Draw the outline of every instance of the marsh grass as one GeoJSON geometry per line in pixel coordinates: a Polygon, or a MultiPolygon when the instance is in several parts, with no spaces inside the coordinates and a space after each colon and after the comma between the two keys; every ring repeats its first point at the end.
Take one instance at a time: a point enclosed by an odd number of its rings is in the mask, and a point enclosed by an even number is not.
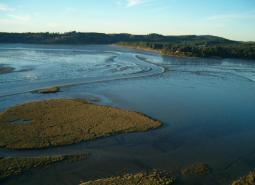
{"type": "Polygon", "coordinates": [[[100,179],[93,181],[84,182],[79,185],[134,185],[138,184],[145,185],[170,185],[174,183],[175,182],[175,178],[169,175],[159,171],[152,171],[154,172],[146,173],[141,172],[139,173],[133,174],[129,174],[122,176],[112,177],[101,179],[100,179]]]}
{"type": "Polygon", "coordinates": [[[31,149],[73,144],[115,134],[133,132],[144,131],[161,126],[160,122],[149,118],[139,113],[131,112],[110,107],[92,104],[85,101],[62,99],[51,99],[53,100],[48,100],[29,103],[10,108],[4,112],[0,114],[0,147],[3,147],[11,149],[31,149]],[[30,120],[29,124],[12,124],[11,120],[30,120]]]}
{"type": "Polygon", "coordinates": [[[0,180],[3,180],[11,176],[18,175],[28,170],[39,167],[43,167],[48,166],[54,163],[57,163],[63,161],[69,161],[71,162],[83,160],[87,158],[89,154],[81,154],[77,155],[58,155],[54,156],[34,157],[4,157],[0,158],[0,180]]]}
{"type": "Polygon", "coordinates": [[[246,176],[240,178],[240,179],[233,182],[232,185],[255,185],[255,171],[254,171],[252,172],[251,172],[246,176]]]}

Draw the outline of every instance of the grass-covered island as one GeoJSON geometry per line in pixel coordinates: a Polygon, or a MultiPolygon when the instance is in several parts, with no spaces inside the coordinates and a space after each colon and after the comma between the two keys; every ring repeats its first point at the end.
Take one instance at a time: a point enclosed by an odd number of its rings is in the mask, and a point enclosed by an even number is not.
{"type": "Polygon", "coordinates": [[[156,34],[141,35],[121,34],[88,33],[77,32],[60,33],[6,33],[4,32],[0,33],[0,43],[14,43],[37,44],[114,44],[131,47],[143,49],[147,49],[159,51],[163,55],[175,56],[196,57],[209,57],[232,58],[255,59],[255,42],[249,42],[235,41],[227,39],[220,37],[208,35],[201,35],[167,36],[156,34]]]}
{"type": "Polygon", "coordinates": [[[139,185],[170,185],[174,183],[175,182],[175,178],[163,173],[164,172],[156,171],[152,171],[154,172],[143,173],[129,174],[122,176],[112,177],[101,179],[100,179],[93,181],[84,182],[79,185],[139,185]]]}
{"type": "Polygon", "coordinates": [[[90,140],[119,133],[126,133],[131,132],[146,131],[150,129],[159,127],[162,124],[158,121],[153,120],[139,113],[126,111],[111,107],[92,104],[81,100],[55,99],[47,100],[28,103],[7,109],[5,112],[0,113],[0,146],[11,149],[29,149],[72,144],[90,140]]]}

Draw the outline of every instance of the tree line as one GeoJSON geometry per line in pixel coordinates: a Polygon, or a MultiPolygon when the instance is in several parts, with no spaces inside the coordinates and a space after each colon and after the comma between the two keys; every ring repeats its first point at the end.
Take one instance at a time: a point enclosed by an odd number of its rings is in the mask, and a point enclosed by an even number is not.
{"type": "Polygon", "coordinates": [[[117,44],[127,46],[143,48],[148,49],[158,50],[164,55],[186,56],[193,57],[211,57],[234,58],[255,59],[255,42],[244,42],[234,41],[219,37],[215,36],[207,35],[198,36],[194,35],[180,36],[167,36],[156,34],[140,35],[124,34],[126,33],[118,34],[92,33],[86,33],[78,32],[72,31],[74,32],[60,33],[51,33],[47,32],[41,33],[12,33],[0,32],[0,43],[15,43],[38,44],[117,44]]]}

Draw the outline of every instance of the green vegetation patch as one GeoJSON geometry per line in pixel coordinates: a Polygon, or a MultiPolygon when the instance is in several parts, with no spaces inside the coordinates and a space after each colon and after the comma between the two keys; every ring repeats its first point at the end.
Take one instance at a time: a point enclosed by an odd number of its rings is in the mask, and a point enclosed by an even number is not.
{"type": "Polygon", "coordinates": [[[79,155],[60,155],[56,156],[36,157],[28,158],[24,157],[8,157],[0,158],[0,180],[2,180],[10,176],[17,175],[22,173],[33,168],[52,165],[51,164],[66,160],[73,161],[83,160],[83,159],[87,158],[88,154],[83,154],[79,155]]]}
{"type": "Polygon", "coordinates": [[[250,172],[247,176],[242,177],[238,180],[233,182],[232,185],[255,185],[255,170],[254,172],[250,172]]]}
{"type": "Polygon", "coordinates": [[[141,114],[118,109],[106,106],[95,105],[84,101],[60,99],[54,99],[52,100],[48,100],[29,103],[10,108],[4,112],[0,114],[0,146],[11,149],[26,149],[43,148],[53,146],[66,145],[94,139],[101,137],[119,133],[125,133],[139,131],[146,131],[150,129],[159,127],[162,124],[158,121],[153,120],[141,114]],[[13,124],[13,120],[29,120],[29,122],[20,124],[13,124]]]}
{"type": "Polygon", "coordinates": [[[99,179],[94,181],[90,181],[81,183],[80,185],[133,185],[137,184],[146,185],[169,185],[174,183],[175,182],[175,178],[158,171],[155,171],[151,173],[145,173],[129,174],[122,176],[112,177],[103,179],[99,179]]]}

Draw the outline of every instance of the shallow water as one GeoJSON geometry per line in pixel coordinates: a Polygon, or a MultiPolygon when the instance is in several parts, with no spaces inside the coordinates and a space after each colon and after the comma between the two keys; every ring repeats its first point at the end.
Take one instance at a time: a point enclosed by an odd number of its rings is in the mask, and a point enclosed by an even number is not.
{"type": "Polygon", "coordinates": [[[110,46],[54,46],[32,45],[0,45],[0,64],[16,68],[14,72],[0,75],[0,110],[18,104],[35,100],[51,98],[84,98],[96,103],[108,105],[144,113],[165,123],[163,127],[146,133],[139,133],[125,134],[69,146],[29,151],[12,151],[1,149],[0,156],[31,156],[91,152],[91,157],[83,162],[58,164],[48,168],[36,169],[15,178],[7,180],[4,184],[50,184],[77,184],[82,179],[91,179],[128,172],[157,168],[175,172],[187,165],[197,162],[209,163],[214,173],[202,179],[184,179],[178,184],[229,184],[230,181],[255,169],[255,61],[250,61],[227,59],[222,60],[210,59],[162,57],[155,53],[138,51],[110,46]],[[29,92],[37,88],[46,87],[56,85],[61,86],[61,93],[42,95],[29,92]]]}
{"type": "Polygon", "coordinates": [[[22,45],[0,45],[0,64],[6,66],[15,68],[14,73],[2,75],[0,79],[0,87],[1,89],[0,96],[3,96],[27,92],[37,88],[46,87],[54,85],[64,86],[98,82],[101,81],[106,81],[152,75],[163,72],[163,68],[152,64],[143,62],[137,58],[135,53],[126,52],[122,52],[118,49],[113,47],[97,46],[56,46],[32,45],[28,46],[22,45]]]}

